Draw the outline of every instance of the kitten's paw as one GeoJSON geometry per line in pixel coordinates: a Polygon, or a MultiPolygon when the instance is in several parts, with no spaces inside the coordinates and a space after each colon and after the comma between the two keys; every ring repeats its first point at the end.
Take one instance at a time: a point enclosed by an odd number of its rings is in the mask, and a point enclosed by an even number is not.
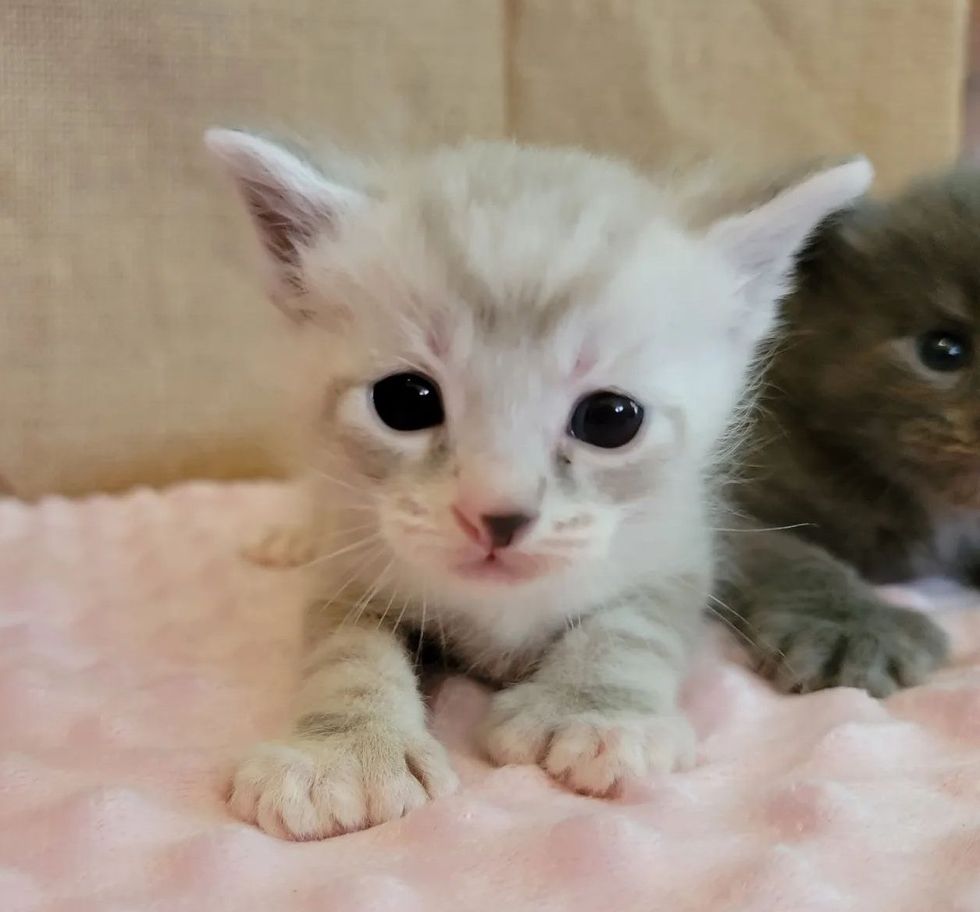
{"type": "Polygon", "coordinates": [[[277,569],[290,569],[309,563],[313,558],[314,545],[312,535],[305,527],[277,526],[265,531],[246,543],[241,549],[241,555],[250,562],[265,567],[277,569]]]}
{"type": "Polygon", "coordinates": [[[884,697],[901,688],[919,684],[948,658],[948,641],[946,635],[930,618],[917,612],[876,603],[847,606],[847,614],[838,617],[773,611],[752,620],[756,626],[749,633],[756,642],[756,655],[761,671],[783,691],[799,693],[837,686],[860,687],[876,697],[884,697]]]}
{"type": "Polygon", "coordinates": [[[239,765],[232,780],[229,804],[235,814],[247,822],[254,823],[271,835],[297,840],[313,840],[363,829],[400,817],[436,797],[452,793],[459,783],[442,746],[424,731],[407,737],[394,731],[365,731],[352,734],[266,743],[256,746],[239,765]]]}
{"type": "Polygon", "coordinates": [[[615,795],[626,780],[643,778],[654,772],[665,772],[690,766],[694,761],[695,737],[689,724],[682,716],[650,715],[634,711],[604,712],[562,708],[561,703],[545,688],[532,682],[515,686],[496,695],[484,731],[484,741],[491,759],[498,764],[538,764],[554,778],[575,791],[593,796],[606,797],[615,795]]]}

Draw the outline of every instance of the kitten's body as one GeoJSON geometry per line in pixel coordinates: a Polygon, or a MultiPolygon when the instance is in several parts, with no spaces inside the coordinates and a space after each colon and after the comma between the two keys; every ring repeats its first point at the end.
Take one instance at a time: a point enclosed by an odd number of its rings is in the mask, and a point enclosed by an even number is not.
{"type": "Polygon", "coordinates": [[[918,681],[945,657],[945,638],[930,621],[883,606],[866,583],[897,582],[919,576],[942,575],[976,583],[980,563],[980,173],[960,172],[919,183],[887,203],[865,202],[827,224],[801,263],[799,290],[787,300],[785,334],[774,355],[746,470],[746,482],[733,488],[741,507],[765,526],[803,525],[798,528],[735,543],[743,555],[755,551],[742,592],[731,593],[761,644],[760,654],[786,686],[808,688],[833,684],[863,685],[880,694],[918,681]],[[962,359],[937,370],[923,362],[920,347],[945,333],[962,348],[962,359]],[[776,536],[810,544],[798,559],[821,568],[802,586],[794,580],[796,559],[786,553],[792,542],[775,543],[776,536]],[[774,650],[782,649],[799,668],[792,673],[774,650]],[[779,559],[765,557],[771,542],[779,559]]]}
{"type": "Polygon", "coordinates": [[[475,144],[375,170],[360,187],[340,185],[267,141],[221,130],[209,142],[235,175],[270,255],[273,297],[299,324],[308,360],[299,370],[310,393],[310,504],[320,524],[303,682],[291,738],[253,750],[234,776],[232,806],[270,832],[301,838],[329,835],[384,821],[454,787],[455,779],[442,749],[427,731],[406,631],[427,633],[475,674],[509,686],[496,695],[484,732],[485,747],[497,762],[535,763],[576,790],[599,796],[616,790],[624,779],[689,762],[694,738],[675,707],[678,686],[710,590],[713,560],[709,475],[759,342],[771,326],[793,253],[819,219],[866,187],[871,170],[861,161],[818,175],[757,210],[697,230],[685,228],[678,201],[624,166],[576,152],[524,149],[508,144],[475,144]]]}

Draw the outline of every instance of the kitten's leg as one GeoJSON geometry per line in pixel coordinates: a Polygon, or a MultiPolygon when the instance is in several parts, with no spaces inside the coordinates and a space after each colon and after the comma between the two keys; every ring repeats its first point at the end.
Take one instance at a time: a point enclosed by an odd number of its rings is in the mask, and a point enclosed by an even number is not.
{"type": "Polygon", "coordinates": [[[485,742],[492,760],[502,764],[538,763],[553,777],[581,793],[604,796],[616,793],[625,780],[688,765],[694,760],[694,735],[687,721],[678,713],[676,701],[679,682],[704,604],[692,590],[654,596],[638,595],[624,603],[600,611],[569,631],[547,652],[530,678],[496,695],[485,728],[485,742]]]}
{"type": "Polygon", "coordinates": [[[284,741],[257,745],[239,765],[233,778],[230,805],[239,816],[272,834],[300,840],[321,838],[368,827],[399,817],[432,798],[454,791],[457,781],[443,748],[427,731],[425,709],[411,662],[401,641],[388,629],[379,629],[376,615],[361,626],[330,624],[331,629],[308,653],[293,733],[284,741]]]}
{"type": "Polygon", "coordinates": [[[784,691],[805,692],[832,686],[859,686],[878,698],[920,682],[946,659],[948,648],[946,635],[931,619],[919,613],[885,604],[855,570],[818,547],[785,532],[744,530],[730,533],[726,542],[729,571],[720,591],[723,600],[712,607],[744,633],[762,670],[784,691]]]}

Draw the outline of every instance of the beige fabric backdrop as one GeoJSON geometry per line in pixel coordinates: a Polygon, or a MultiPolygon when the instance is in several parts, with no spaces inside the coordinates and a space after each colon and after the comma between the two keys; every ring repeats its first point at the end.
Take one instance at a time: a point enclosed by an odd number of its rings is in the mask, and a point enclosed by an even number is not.
{"type": "Polygon", "coordinates": [[[418,144],[470,134],[579,143],[654,163],[678,148],[760,155],[773,161],[863,149],[877,159],[884,186],[951,158],[957,147],[966,0],[411,0],[4,0],[0,9],[0,473],[20,495],[116,488],[189,476],[232,476],[277,471],[284,461],[272,349],[284,329],[259,296],[248,256],[250,238],[228,186],[216,177],[200,150],[200,131],[213,122],[418,144]]]}

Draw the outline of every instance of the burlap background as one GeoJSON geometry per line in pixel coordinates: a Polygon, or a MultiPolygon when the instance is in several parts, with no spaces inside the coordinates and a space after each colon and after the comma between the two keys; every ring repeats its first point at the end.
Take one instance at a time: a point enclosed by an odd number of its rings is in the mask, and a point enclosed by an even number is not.
{"type": "Polygon", "coordinates": [[[248,124],[281,129],[420,143],[470,134],[580,143],[653,163],[675,149],[736,150],[781,163],[796,157],[864,150],[876,160],[884,186],[952,158],[957,147],[967,0],[390,0],[4,0],[0,9],[0,473],[20,495],[116,488],[189,476],[233,476],[277,471],[283,463],[273,362],[267,354],[283,328],[260,299],[248,260],[249,238],[228,187],[216,178],[199,147],[200,132],[209,123],[248,124]]]}

